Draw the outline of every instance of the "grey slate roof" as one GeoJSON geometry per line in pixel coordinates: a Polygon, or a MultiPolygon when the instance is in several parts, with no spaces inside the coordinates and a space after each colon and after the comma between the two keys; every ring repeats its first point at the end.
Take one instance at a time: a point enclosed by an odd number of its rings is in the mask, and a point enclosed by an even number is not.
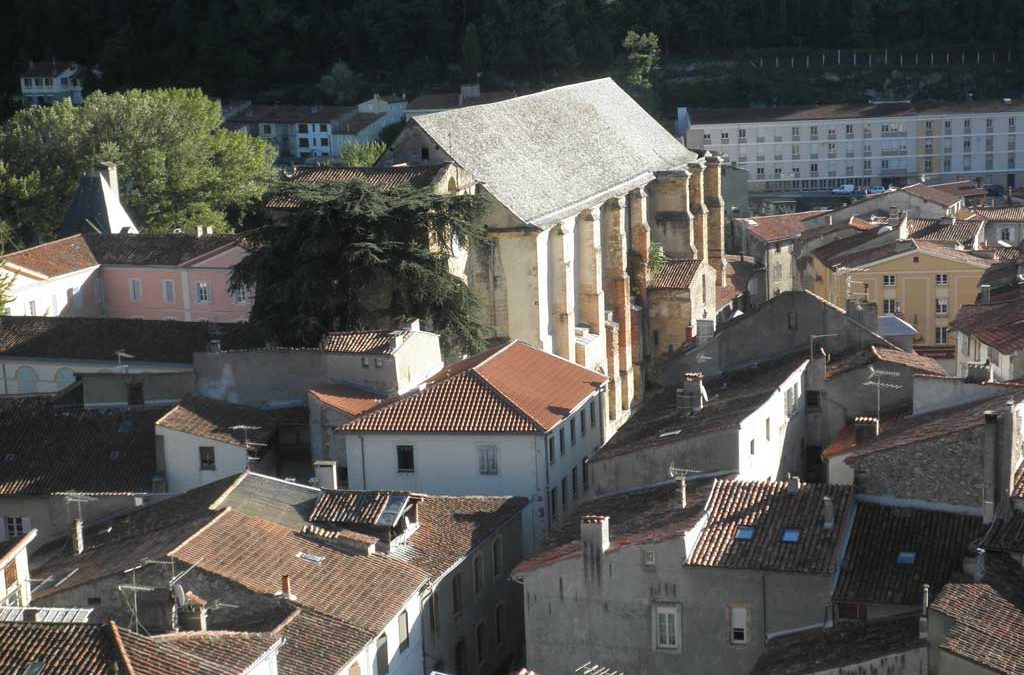
{"type": "Polygon", "coordinates": [[[81,233],[99,232],[108,234],[121,232],[126,228],[132,233],[138,232],[134,224],[120,202],[118,194],[98,174],[80,177],[79,187],[65,215],[63,224],[57,233],[58,238],[81,233]]]}
{"type": "Polygon", "coordinates": [[[452,159],[485,184],[487,191],[525,223],[543,227],[596,201],[623,193],[622,185],[649,180],[652,172],[679,168],[698,158],[609,78],[569,85],[500,102],[418,116],[410,123],[420,126],[452,159]]]}
{"type": "Polygon", "coordinates": [[[269,477],[259,474],[246,472],[214,502],[212,507],[218,509],[231,508],[251,516],[261,518],[298,531],[306,525],[309,516],[322,491],[317,488],[269,477]]]}

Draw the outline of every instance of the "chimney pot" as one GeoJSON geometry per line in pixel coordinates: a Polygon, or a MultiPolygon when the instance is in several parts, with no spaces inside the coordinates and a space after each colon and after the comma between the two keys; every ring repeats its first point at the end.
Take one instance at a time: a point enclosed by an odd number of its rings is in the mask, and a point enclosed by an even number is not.
{"type": "Polygon", "coordinates": [[[987,284],[981,284],[980,287],[981,304],[990,304],[991,300],[991,285],[987,284]]]}
{"type": "Polygon", "coordinates": [[[825,496],[823,499],[823,527],[827,530],[832,530],[835,525],[835,507],[834,502],[831,497],[825,496]]]}
{"type": "Polygon", "coordinates": [[[315,475],[318,483],[321,489],[330,490],[337,490],[338,486],[336,461],[330,460],[319,460],[314,462],[315,475]]]}
{"type": "Polygon", "coordinates": [[[787,493],[792,495],[800,492],[802,484],[800,477],[789,474],[788,478],[787,493]]]}
{"type": "Polygon", "coordinates": [[[854,418],[855,444],[860,445],[869,442],[878,436],[879,430],[879,418],[863,416],[854,418]]]}
{"type": "Polygon", "coordinates": [[[290,579],[290,575],[286,574],[281,576],[281,588],[279,595],[285,599],[294,600],[295,596],[291,592],[290,579]]]}
{"type": "Polygon", "coordinates": [[[708,398],[706,390],[703,385],[703,374],[699,372],[689,372],[683,374],[681,385],[676,391],[676,404],[678,409],[686,412],[692,414],[700,411],[708,398]]]}
{"type": "Polygon", "coordinates": [[[585,552],[595,555],[603,554],[610,547],[609,517],[600,515],[583,515],[581,519],[581,539],[585,552]]]}

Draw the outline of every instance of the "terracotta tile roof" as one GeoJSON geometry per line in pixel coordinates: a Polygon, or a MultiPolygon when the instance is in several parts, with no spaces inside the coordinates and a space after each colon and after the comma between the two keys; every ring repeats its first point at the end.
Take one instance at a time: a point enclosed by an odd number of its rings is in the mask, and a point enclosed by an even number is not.
{"type": "Polygon", "coordinates": [[[940,219],[932,220],[915,218],[907,220],[910,238],[921,240],[954,244],[971,245],[984,226],[984,221],[980,219],[963,220],[959,219],[940,219]]]}
{"type": "Polygon", "coordinates": [[[278,664],[280,675],[336,675],[369,644],[376,639],[376,633],[355,627],[328,615],[308,608],[303,608],[293,613],[275,632],[286,639],[278,655],[278,664]]]}
{"type": "Polygon", "coordinates": [[[22,71],[21,77],[56,77],[68,69],[78,69],[79,67],[76,63],[72,62],[58,61],[39,61],[30,63],[29,67],[22,71]]]}
{"type": "MultiPolygon", "coordinates": [[[[321,340],[321,349],[328,352],[337,353],[370,354],[391,355],[393,351],[391,344],[391,331],[368,330],[364,331],[330,332],[324,335],[321,340]]],[[[403,341],[410,331],[396,331],[402,334],[397,336],[403,341]]]]}
{"type": "Polygon", "coordinates": [[[341,384],[342,385],[320,385],[308,391],[312,396],[324,404],[353,416],[359,415],[369,410],[381,402],[382,398],[374,394],[353,386],[341,384]]]}
{"type": "Polygon", "coordinates": [[[904,508],[868,503],[857,503],[854,523],[833,599],[838,601],[911,606],[920,604],[923,583],[929,584],[933,597],[962,565],[964,557],[984,531],[981,516],[920,509],[904,508]],[[897,556],[903,552],[915,553],[913,564],[897,565],[897,556]]]}
{"type": "MultiPolygon", "coordinates": [[[[988,550],[1002,551],[1017,554],[1024,553],[1024,511],[1018,509],[1010,508],[996,515],[980,547],[988,550]]],[[[1024,463],[1015,476],[1015,487],[1018,492],[1024,489],[1021,480],[1024,476],[1024,463]]]]}
{"type": "Polygon", "coordinates": [[[30,663],[37,662],[44,664],[39,675],[66,675],[70,673],[86,673],[90,675],[112,675],[129,671],[109,625],[14,622],[0,622],[0,671],[14,675],[21,674],[30,663]]]}
{"type": "MultiPolygon", "coordinates": [[[[298,167],[293,173],[285,175],[285,182],[292,183],[311,184],[348,182],[358,180],[366,182],[373,186],[386,189],[406,185],[417,188],[425,188],[436,183],[447,169],[448,164],[433,165],[415,165],[380,167],[348,167],[332,166],[298,167]]],[[[266,207],[272,209],[292,210],[301,207],[301,203],[298,199],[285,195],[273,195],[266,203],[266,207]]]]}
{"type": "Polygon", "coordinates": [[[377,407],[340,427],[342,431],[382,431],[534,433],[550,430],[606,382],[605,376],[518,341],[513,342],[465,360],[442,371],[429,380],[424,389],[386,400],[377,407]]]}
{"type": "Polygon", "coordinates": [[[948,192],[953,195],[965,198],[979,197],[983,197],[987,196],[987,190],[982,187],[978,187],[972,180],[962,180],[943,183],[935,183],[929,184],[932,188],[948,192]]]}
{"type": "Polygon", "coordinates": [[[422,110],[445,110],[496,102],[514,98],[517,94],[512,91],[495,91],[493,92],[481,92],[478,97],[464,99],[459,93],[443,93],[425,94],[418,96],[410,101],[407,107],[409,113],[422,110]]]}
{"type": "Polygon", "coordinates": [[[195,632],[171,633],[147,638],[126,632],[122,633],[124,644],[137,675],[226,675],[233,672],[242,675],[255,663],[262,658],[282,639],[274,633],[241,632],[231,631],[195,632]],[[163,661],[157,668],[154,661],[163,661]],[[144,644],[151,649],[140,648],[144,644]]]}
{"type": "Polygon", "coordinates": [[[336,135],[341,135],[356,134],[386,116],[386,113],[357,113],[353,115],[344,117],[332,129],[332,133],[336,135]]]}
{"type": "Polygon", "coordinates": [[[177,405],[158,420],[156,424],[161,427],[224,443],[244,447],[246,439],[252,444],[267,444],[277,429],[277,422],[269,412],[250,406],[239,405],[192,395],[188,395],[177,405]],[[234,430],[229,427],[239,425],[258,427],[254,430],[234,430]]]}
{"type": "MultiPolygon", "coordinates": [[[[686,507],[682,505],[679,487],[675,481],[597,498],[580,505],[579,514],[605,516],[609,518],[610,552],[622,549],[681,537],[698,523],[714,480],[690,480],[687,486],[686,507]]],[[[560,528],[549,535],[542,548],[516,566],[512,574],[519,576],[564,560],[581,556],[580,517],[565,518],[560,528]]]]}
{"type": "Polygon", "coordinates": [[[990,221],[1017,222],[1024,222],[1024,205],[1020,206],[982,207],[973,208],[972,211],[980,217],[990,221]]]}
{"type": "Polygon", "coordinates": [[[778,389],[807,359],[801,354],[781,361],[729,373],[704,383],[709,399],[698,413],[692,414],[677,407],[674,386],[665,387],[645,403],[591,459],[595,462],[641,451],[645,448],[679,442],[679,436],[690,437],[736,427],[740,422],[766,402],[778,389]],[[678,434],[662,435],[678,430],[678,434]]]}
{"type": "Polygon", "coordinates": [[[853,623],[840,624],[831,628],[803,631],[769,640],[750,675],[806,675],[810,673],[833,672],[846,673],[846,669],[877,658],[927,646],[927,641],[919,638],[918,615],[853,623]]]}
{"type": "Polygon", "coordinates": [[[1004,354],[1009,354],[1024,348],[1024,303],[1013,301],[1000,303],[963,305],[951,325],[957,330],[973,337],[1004,354]]]}
{"type": "Polygon", "coordinates": [[[936,360],[929,357],[897,349],[890,349],[873,346],[871,348],[872,353],[878,361],[903,366],[919,372],[942,376],[949,374],[936,360]]]}
{"type": "Polygon", "coordinates": [[[930,202],[935,203],[948,208],[955,205],[963,199],[962,195],[953,194],[947,191],[938,189],[922,183],[919,183],[901,188],[902,191],[930,202]]]}
{"type": "Polygon", "coordinates": [[[62,411],[43,406],[28,414],[24,410],[0,413],[0,496],[44,495],[77,492],[93,494],[127,494],[151,492],[153,478],[156,472],[154,423],[166,410],[82,410],[62,411]]]}
{"type": "Polygon", "coordinates": [[[649,284],[650,289],[688,289],[695,275],[701,266],[702,260],[674,259],[670,258],[658,272],[656,277],[649,284]]]}
{"type": "Polygon", "coordinates": [[[741,259],[742,256],[726,255],[726,270],[727,284],[723,286],[716,286],[716,309],[720,309],[737,298],[747,293],[747,285],[754,268],[753,260],[741,259]]]}
{"type": "MultiPolygon", "coordinates": [[[[898,241],[873,248],[846,253],[841,251],[826,257],[821,256],[822,250],[831,247],[823,247],[813,253],[823,262],[834,269],[841,267],[854,267],[872,264],[895,256],[907,254],[916,251],[979,267],[990,267],[995,262],[992,258],[987,258],[934,241],[919,239],[911,239],[898,241]]],[[[874,237],[873,233],[867,233],[874,237]]]]}
{"type": "Polygon", "coordinates": [[[827,214],[828,210],[814,210],[808,211],[767,216],[759,216],[748,219],[754,223],[749,229],[750,234],[763,242],[769,243],[796,238],[803,232],[806,220],[827,214]]]}
{"type": "Polygon", "coordinates": [[[0,318],[0,357],[62,358],[72,360],[118,361],[115,352],[122,349],[135,357],[132,363],[169,363],[192,364],[194,352],[205,351],[210,339],[220,339],[224,349],[261,347],[265,344],[256,331],[246,323],[228,324],[197,322],[107,318],[6,316],[0,318]]]}
{"type": "Polygon", "coordinates": [[[282,574],[290,574],[292,592],[297,596],[299,604],[333,616],[364,630],[377,633],[395,616],[428,578],[424,571],[410,564],[380,555],[366,556],[348,555],[280,525],[227,509],[196,534],[168,553],[171,557],[233,581],[257,593],[273,596],[280,588],[282,574]],[[321,557],[319,564],[299,557],[300,553],[321,557]]]}
{"type": "Polygon", "coordinates": [[[331,123],[354,110],[354,108],[345,106],[328,106],[318,105],[312,106],[281,104],[273,105],[254,105],[250,106],[231,119],[232,122],[266,123],[331,123]]]}
{"type": "Polygon", "coordinates": [[[835,569],[845,522],[851,508],[853,491],[851,486],[812,484],[802,484],[796,493],[790,495],[787,482],[717,481],[706,506],[708,519],[690,560],[690,565],[817,574],[829,574],[835,569]],[[835,524],[830,530],[823,526],[823,502],[827,495],[834,502],[835,524]],[[782,541],[783,532],[789,529],[799,529],[799,541],[792,543],[782,541]],[[736,539],[740,526],[755,528],[750,540],[736,539]]]}
{"type": "MultiPolygon", "coordinates": [[[[854,421],[850,421],[842,428],[829,444],[822,452],[822,458],[828,458],[844,454],[856,445],[856,433],[854,421]]],[[[883,415],[879,423],[879,430],[882,434],[889,429],[897,420],[902,419],[903,414],[895,413],[897,414],[883,415]]]]}
{"type": "Polygon", "coordinates": [[[951,582],[946,585],[931,604],[931,609],[952,618],[953,625],[938,648],[997,673],[1016,675],[1024,674],[1024,640],[1019,639],[1024,633],[1024,575],[1019,564],[1006,554],[987,552],[985,556],[985,570],[980,581],[951,582]]]}
{"type": "Polygon", "coordinates": [[[3,262],[25,269],[45,277],[54,277],[98,265],[97,261],[82,235],[75,235],[18,251],[6,253],[0,257],[3,262]]]}
{"type": "Polygon", "coordinates": [[[376,525],[394,496],[403,504],[409,499],[409,493],[401,492],[341,490],[325,490],[321,493],[309,517],[309,521],[354,525],[376,525]]]}
{"type": "Polygon", "coordinates": [[[181,266],[192,260],[241,243],[240,237],[236,235],[207,235],[200,237],[183,234],[100,234],[93,233],[82,235],[97,262],[106,265],[149,266],[181,266]]]}

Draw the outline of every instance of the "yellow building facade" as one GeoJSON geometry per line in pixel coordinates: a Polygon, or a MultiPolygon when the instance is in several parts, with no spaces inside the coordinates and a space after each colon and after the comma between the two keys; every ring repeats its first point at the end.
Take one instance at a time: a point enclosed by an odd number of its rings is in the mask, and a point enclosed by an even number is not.
{"type": "Polygon", "coordinates": [[[849,298],[866,299],[877,303],[879,313],[896,314],[914,326],[920,334],[917,344],[921,346],[955,345],[955,333],[950,324],[961,306],[975,302],[981,275],[992,262],[966,252],[924,242],[899,242],[896,249],[888,246],[850,256],[849,264],[833,262],[828,266],[816,257],[810,258],[812,286],[811,291],[842,307],[849,298]]]}

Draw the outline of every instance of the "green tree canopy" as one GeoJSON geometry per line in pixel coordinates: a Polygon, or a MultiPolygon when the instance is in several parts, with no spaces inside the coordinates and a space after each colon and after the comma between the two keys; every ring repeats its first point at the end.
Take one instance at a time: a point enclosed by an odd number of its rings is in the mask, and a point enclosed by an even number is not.
{"type": "Polygon", "coordinates": [[[9,220],[22,244],[48,239],[59,226],[80,178],[101,161],[117,162],[122,200],[141,230],[155,232],[213,224],[225,229],[226,213],[255,206],[268,185],[276,152],[270,144],[243,133],[222,129],[220,104],[195,89],[159,89],[109,94],[99,92],[89,95],[79,108],[65,102],[21,110],[0,129],[0,216],[9,220]]]}
{"type": "Polygon", "coordinates": [[[658,62],[660,55],[659,37],[653,33],[640,34],[630,29],[623,42],[629,67],[627,82],[635,91],[649,91],[652,87],[651,75],[658,62]]]}
{"type": "Polygon", "coordinates": [[[290,346],[315,346],[326,331],[390,328],[402,317],[423,318],[432,331],[439,333],[446,354],[473,353],[482,346],[483,328],[477,317],[477,302],[467,286],[449,272],[448,261],[455,247],[468,248],[483,235],[478,219],[483,207],[482,197],[467,195],[437,195],[428,190],[405,187],[381,189],[360,181],[314,185],[288,184],[279,190],[307,205],[284,222],[272,224],[250,231],[251,254],[233,270],[231,288],[252,288],[256,298],[249,318],[277,343],[290,346]]]}
{"type": "Polygon", "coordinates": [[[365,87],[365,83],[360,75],[352,70],[347,63],[340,61],[333,64],[329,71],[320,78],[319,87],[333,102],[343,104],[352,102],[360,95],[365,87]]]}
{"type": "Polygon", "coordinates": [[[341,152],[340,159],[344,165],[352,167],[369,167],[374,165],[387,149],[387,145],[382,141],[370,141],[366,143],[352,142],[344,145],[341,152]]]}

